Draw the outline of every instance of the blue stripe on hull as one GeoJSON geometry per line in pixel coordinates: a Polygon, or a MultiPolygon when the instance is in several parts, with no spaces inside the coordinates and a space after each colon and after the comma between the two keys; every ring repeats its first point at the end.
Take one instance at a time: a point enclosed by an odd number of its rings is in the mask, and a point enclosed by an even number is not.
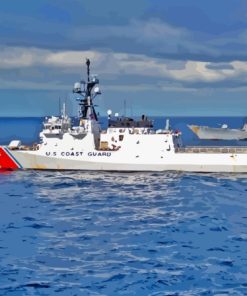
{"type": "Polygon", "coordinates": [[[7,148],[3,148],[4,150],[11,158],[19,167],[21,170],[23,167],[18,161],[10,152],[7,148]]]}

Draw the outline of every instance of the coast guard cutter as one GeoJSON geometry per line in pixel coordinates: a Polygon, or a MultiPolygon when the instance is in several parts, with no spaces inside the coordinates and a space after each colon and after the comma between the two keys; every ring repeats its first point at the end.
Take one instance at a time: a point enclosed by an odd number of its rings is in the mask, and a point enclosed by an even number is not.
{"type": "Polygon", "coordinates": [[[80,95],[79,102],[79,123],[75,127],[64,111],[61,117],[51,117],[46,119],[43,125],[43,129],[40,134],[40,143],[32,146],[22,145],[20,141],[16,140],[5,146],[0,146],[0,169],[19,169],[76,170],[131,171],[163,171],[170,170],[204,172],[247,172],[247,147],[183,147],[181,141],[181,133],[166,128],[162,130],[154,130],[152,121],[143,116],[139,120],[123,117],[113,117],[109,111],[108,127],[104,132],[101,128],[93,104],[94,99],[100,92],[98,85],[100,80],[90,75],[90,62],[87,58],[86,64],[87,68],[87,81],[74,84],[74,93],[80,95]]]}

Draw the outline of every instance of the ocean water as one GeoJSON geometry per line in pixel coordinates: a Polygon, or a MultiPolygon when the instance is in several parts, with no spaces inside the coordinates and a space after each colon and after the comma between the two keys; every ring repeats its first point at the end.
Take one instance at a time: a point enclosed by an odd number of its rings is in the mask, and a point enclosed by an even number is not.
{"type": "MultiPolygon", "coordinates": [[[[154,296],[211,295],[224,296],[247,295],[247,174],[203,174],[170,172],[158,173],[134,173],[34,171],[0,172],[0,295],[147,295],[154,296]]],[[[34,118],[16,119],[0,119],[0,143],[7,142],[10,136],[28,142],[37,141],[41,119],[34,118]]],[[[218,124],[219,118],[172,118],[171,122],[176,129],[180,129],[184,134],[184,142],[190,144],[199,143],[186,127],[186,123],[218,124]]],[[[244,118],[220,118],[221,122],[236,127],[242,125],[244,118]]],[[[157,118],[158,128],[164,126],[164,119],[157,118]]],[[[216,145],[225,144],[217,141],[216,145]]]]}

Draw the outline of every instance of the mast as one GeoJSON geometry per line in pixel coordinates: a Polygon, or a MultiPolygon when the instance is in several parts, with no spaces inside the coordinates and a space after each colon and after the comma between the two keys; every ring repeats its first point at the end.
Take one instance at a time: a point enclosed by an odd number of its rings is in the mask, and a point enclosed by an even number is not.
{"type": "Polygon", "coordinates": [[[59,112],[58,116],[61,116],[61,99],[59,95],[59,112]]]}
{"type": "Polygon", "coordinates": [[[82,97],[78,99],[79,101],[79,115],[80,119],[93,119],[97,121],[98,121],[97,115],[94,107],[93,100],[97,95],[101,93],[98,86],[95,85],[99,84],[99,81],[95,76],[91,77],[90,76],[90,60],[86,58],[87,74],[87,82],[83,81],[75,83],[73,92],[78,94],[82,97]],[[83,84],[83,90],[81,87],[83,84]]]}
{"type": "Polygon", "coordinates": [[[86,61],[87,69],[87,74],[88,76],[87,80],[89,83],[90,79],[90,61],[87,57],[86,61]]]}
{"type": "Polygon", "coordinates": [[[126,100],[124,98],[124,117],[126,117],[126,100]]]}

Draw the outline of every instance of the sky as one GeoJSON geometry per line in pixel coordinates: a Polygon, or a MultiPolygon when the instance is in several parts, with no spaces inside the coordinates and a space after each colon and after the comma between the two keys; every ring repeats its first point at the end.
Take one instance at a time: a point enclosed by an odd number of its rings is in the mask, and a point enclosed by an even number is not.
{"type": "Polygon", "coordinates": [[[66,101],[70,115],[77,115],[76,99],[72,92],[74,83],[84,78],[86,73],[85,58],[91,58],[91,72],[99,77],[102,94],[95,99],[97,110],[101,115],[106,115],[107,110],[111,108],[115,112],[123,113],[125,103],[127,115],[148,114],[162,116],[246,116],[247,112],[247,4],[246,0],[129,0],[121,1],[107,0],[2,0],[0,11],[0,116],[44,116],[59,113],[59,101],[66,101]]]}

